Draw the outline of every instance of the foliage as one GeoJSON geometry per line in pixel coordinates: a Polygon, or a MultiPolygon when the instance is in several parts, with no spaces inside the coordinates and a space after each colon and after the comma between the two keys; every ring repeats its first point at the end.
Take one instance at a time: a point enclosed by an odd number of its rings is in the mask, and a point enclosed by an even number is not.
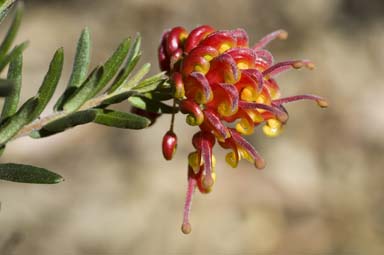
{"type": "MultiPolygon", "coordinates": [[[[61,77],[64,60],[64,50],[60,47],[54,54],[46,74],[37,93],[20,105],[20,92],[22,85],[23,53],[29,42],[24,42],[12,47],[21,22],[23,11],[23,3],[18,3],[10,26],[7,33],[0,46],[0,72],[8,69],[6,79],[0,79],[0,96],[5,98],[0,119],[0,153],[3,153],[8,142],[23,136],[28,136],[37,139],[59,133],[76,126],[90,123],[94,123],[112,127],[130,129],[140,129],[148,127],[151,123],[151,119],[129,112],[123,112],[109,109],[110,106],[128,99],[135,106],[145,110],[157,113],[172,112],[172,108],[159,101],[168,99],[171,90],[162,72],[143,80],[150,70],[150,64],[144,64],[136,73],[131,74],[141,58],[141,38],[138,34],[135,39],[128,38],[124,39],[105,63],[89,70],[91,50],[91,39],[89,30],[85,28],[82,32],[77,43],[77,48],[70,77],[65,90],[55,104],[52,114],[45,116],[41,116],[54,94],[61,77]],[[158,97],[154,90],[161,91],[162,97],[158,97]]],[[[0,179],[11,181],[29,183],[57,183],[63,180],[61,176],[45,169],[28,165],[9,163],[2,163],[0,167],[0,179]]],[[[0,1],[0,22],[5,18],[15,0],[0,1]]]]}

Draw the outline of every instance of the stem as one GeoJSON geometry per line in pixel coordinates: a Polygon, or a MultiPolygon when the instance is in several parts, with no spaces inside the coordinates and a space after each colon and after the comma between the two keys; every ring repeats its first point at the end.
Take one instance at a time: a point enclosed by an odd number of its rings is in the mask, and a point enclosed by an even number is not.
{"type": "Polygon", "coordinates": [[[170,130],[171,131],[173,132],[175,117],[176,110],[175,109],[176,105],[176,101],[174,98],[173,103],[172,109],[173,108],[171,119],[170,130]]]}
{"type": "MultiPolygon", "coordinates": [[[[29,135],[32,131],[41,129],[43,127],[49,123],[53,121],[66,116],[74,112],[61,111],[60,112],[56,112],[50,115],[38,119],[23,127],[12,140],[13,140],[29,135]]],[[[113,96],[115,96],[115,94],[103,94],[95,98],[90,99],[83,104],[77,111],[81,111],[93,108],[100,105],[103,101],[113,96]]]]}

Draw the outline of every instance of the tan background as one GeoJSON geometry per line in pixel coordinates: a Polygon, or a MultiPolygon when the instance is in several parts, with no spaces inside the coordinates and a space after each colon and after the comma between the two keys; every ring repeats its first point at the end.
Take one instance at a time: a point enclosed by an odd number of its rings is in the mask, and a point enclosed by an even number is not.
{"type": "MultiPolygon", "coordinates": [[[[155,126],[143,131],[121,130],[92,125],[77,128],[51,138],[36,140],[24,138],[11,143],[1,160],[42,166],[57,171],[67,179],[63,184],[48,186],[29,185],[0,182],[0,254],[34,254],[42,255],[81,254],[278,254],[293,255],[310,254],[339,255],[384,253],[384,187],[384,113],[384,34],[382,14],[384,10],[382,1],[334,0],[315,0],[267,1],[257,0],[217,1],[177,0],[49,1],[30,1],[26,2],[27,9],[18,40],[30,39],[31,43],[25,54],[23,101],[37,91],[54,50],[60,46],[65,48],[65,67],[60,89],[64,88],[67,81],[78,35],[84,26],[90,26],[93,39],[92,66],[105,60],[121,40],[140,31],[143,36],[143,60],[154,64],[153,73],[157,72],[156,49],[161,33],[165,28],[182,25],[189,29],[199,24],[208,24],[221,29],[243,27],[248,31],[252,42],[274,29],[284,28],[291,33],[286,42],[275,42],[269,46],[278,61],[290,58],[309,58],[317,64],[317,70],[291,72],[278,77],[284,94],[314,93],[326,96],[331,107],[324,111],[308,101],[289,105],[290,121],[281,137],[274,139],[264,138],[259,129],[250,139],[265,158],[268,165],[264,171],[258,171],[243,161],[235,171],[224,163],[222,150],[216,150],[218,179],[213,192],[209,196],[196,193],[192,211],[192,233],[188,236],[181,235],[180,229],[186,184],[186,156],[192,149],[190,139],[195,130],[186,125],[182,116],[177,119],[176,130],[180,138],[178,153],[173,161],[167,162],[162,158],[160,147],[161,138],[168,128],[169,116],[162,117],[155,126]]],[[[128,110],[128,104],[123,104],[120,108],[128,110]]],[[[4,35],[4,23],[0,29],[4,35]]]]}

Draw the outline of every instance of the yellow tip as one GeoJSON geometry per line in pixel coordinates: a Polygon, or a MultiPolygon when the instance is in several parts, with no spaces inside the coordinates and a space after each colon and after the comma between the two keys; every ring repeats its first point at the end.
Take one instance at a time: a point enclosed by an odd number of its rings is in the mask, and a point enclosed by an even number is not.
{"type": "Polygon", "coordinates": [[[316,67],[314,63],[310,62],[307,62],[306,65],[307,68],[311,70],[315,69],[315,67],[316,67]]]}
{"type": "Polygon", "coordinates": [[[269,136],[270,137],[275,137],[281,134],[281,133],[283,129],[282,124],[279,120],[273,119],[269,119],[271,120],[268,120],[266,125],[264,125],[262,129],[265,135],[269,136]]]}
{"type": "Polygon", "coordinates": [[[256,168],[261,169],[265,168],[266,163],[265,162],[263,159],[259,159],[255,161],[255,164],[256,168]]]}
{"type": "Polygon", "coordinates": [[[321,100],[317,100],[317,104],[321,107],[323,108],[327,108],[328,106],[328,102],[324,99],[319,99],[321,100]]]}
{"type": "Polygon", "coordinates": [[[212,177],[210,176],[204,176],[202,182],[203,188],[209,190],[211,189],[214,184],[214,181],[212,177]]]}
{"type": "Polygon", "coordinates": [[[226,161],[231,167],[236,168],[238,164],[238,160],[237,160],[234,152],[230,152],[226,155],[225,159],[226,161]]]}
{"type": "Polygon", "coordinates": [[[286,40],[288,37],[288,32],[284,30],[281,30],[278,36],[278,39],[282,40],[286,40]]]}
{"type": "Polygon", "coordinates": [[[301,61],[298,61],[292,64],[293,68],[298,69],[302,68],[304,65],[305,64],[301,61]]]}
{"type": "Polygon", "coordinates": [[[183,223],[181,229],[184,234],[188,234],[190,233],[192,229],[191,228],[191,224],[189,223],[183,223]]]}

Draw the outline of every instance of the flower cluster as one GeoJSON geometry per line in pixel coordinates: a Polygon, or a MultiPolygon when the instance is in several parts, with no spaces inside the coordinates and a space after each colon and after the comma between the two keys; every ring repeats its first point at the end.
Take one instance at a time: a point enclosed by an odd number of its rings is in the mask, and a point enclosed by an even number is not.
{"type": "MultiPolygon", "coordinates": [[[[298,100],[307,99],[316,101],[321,107],[326,107],[327,103],[323,98],[312,95],[300,95],[289,97],[280,97],[279,87],[274,77],[278,74],[292,68],[297,69],[304,67],[311,69],[315,66],[309,60],[292,60],[274,63],[272,54],[264,48],[273,39],[284,39],[288,36],[285,31],[279,30],[267,35],[250,48],[247,34],[243,29],[225,30],[216,30],[206,25],[193,29],[189,34],[183,27],[176,27],[167,31],[163,35],[158,54],[161,70],[166,72],[172,83],[174,91],[173,97],[181,112],[187,114],[186,122],[190,125],[199,127],[199,131],[193,136],[192,141],[195,151],[189,154],[188,161],[188,188],[184,211],[184,218],[182,228],[183,233],[189,233],[191,229],[189,218],[193,193],[196,188],[203,193],[210,192],[215,181],[215,158],[212,153],[212,149],[216,142],[224,149],[231,149],[226,156],[226,162],[234,168],[238,165],[239,160],[245,159],[260,169],[264,168],[265,162],[256,150],[243,136],[253,134],[256,125],[264,124],[262,130],[268,136],[276,136],[281,133],[283,127],[289,118],[283,104],[298,100]]],[[[169,161],[176,149],[176,136],[171,129],[163,138],[163,155],[169,161]]]]}

